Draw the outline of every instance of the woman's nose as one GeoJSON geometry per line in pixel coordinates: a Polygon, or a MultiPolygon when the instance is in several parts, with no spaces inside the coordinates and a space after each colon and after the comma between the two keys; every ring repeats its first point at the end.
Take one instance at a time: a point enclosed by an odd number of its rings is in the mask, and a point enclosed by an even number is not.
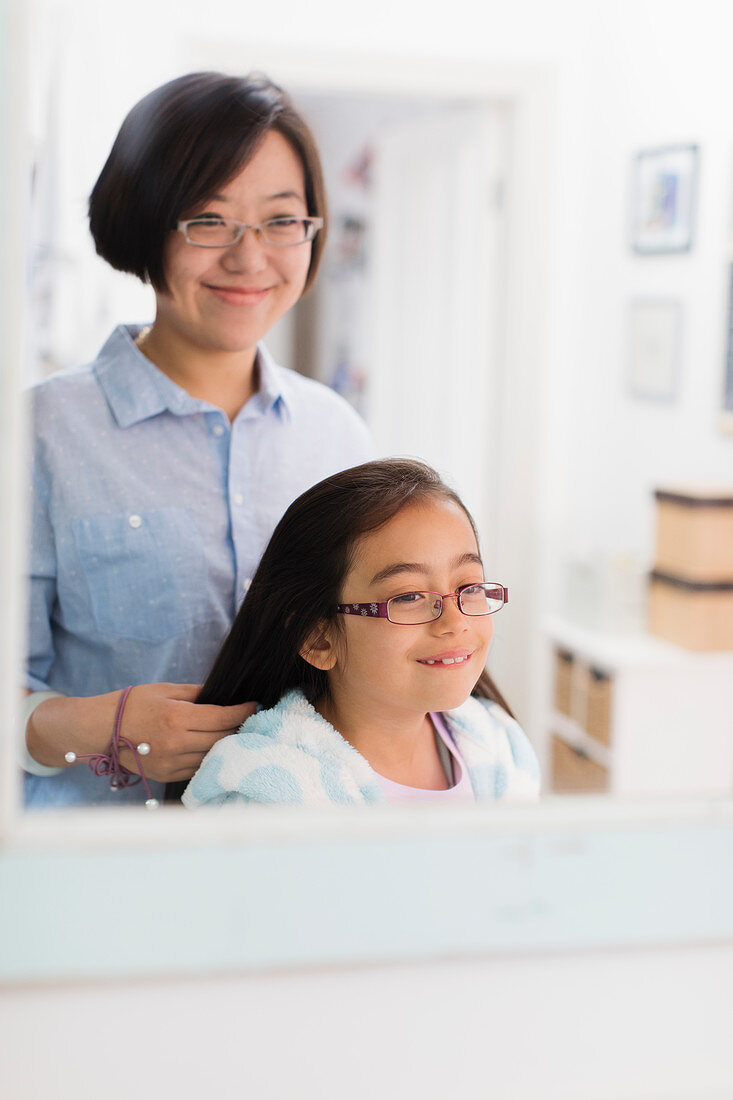
{"type": "Polygon", "coordinates": [[[222,263],[228,271],[256,271],[264,269],[267,265],[267,248],[257,230],[251,227],[247,227],[238,241],[225,250],[222,255],[222,263]]]}

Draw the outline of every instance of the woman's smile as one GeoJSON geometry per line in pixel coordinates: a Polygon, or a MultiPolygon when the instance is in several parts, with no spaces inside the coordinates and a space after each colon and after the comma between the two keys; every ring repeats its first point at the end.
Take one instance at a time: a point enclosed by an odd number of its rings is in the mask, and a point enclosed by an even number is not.
{"type": "Polygon", "coordinates": [[[274,288],[273,286],[259,287],[232,287],[203,283],[205,287],[213,293],[224,303],[237,306],[260,304],[274,288]]]}

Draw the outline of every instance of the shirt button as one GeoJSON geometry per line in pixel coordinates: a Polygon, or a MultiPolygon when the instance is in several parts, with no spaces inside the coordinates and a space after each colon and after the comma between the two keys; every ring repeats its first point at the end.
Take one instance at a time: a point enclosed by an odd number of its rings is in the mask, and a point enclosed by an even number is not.
{"type": "Polygon", "coordinates": [[[139,528],[142,524],[142,520],[141,515],[133,514],[129,516],[128,521],[129,525],[133,528],[139,528]]]}
{"type": "Polygon", "coordinates": [[[240,493],[236,493],[233,498],[235,505],[242,505],[244,502],[244,496],[240,493]]]}
{"type": "Polygon", "coordinates": [[[225,429],[221,424],[215,424],[212,429],[212,431],[215,436],[220,437],[224,435],[225,429]]]}
{"type": "Polygon", "coordinates": [[[245,596],[251,584],[252,580],[251,578],[245,578],[243,583],[243,587],[242,591],[245,596]]]}

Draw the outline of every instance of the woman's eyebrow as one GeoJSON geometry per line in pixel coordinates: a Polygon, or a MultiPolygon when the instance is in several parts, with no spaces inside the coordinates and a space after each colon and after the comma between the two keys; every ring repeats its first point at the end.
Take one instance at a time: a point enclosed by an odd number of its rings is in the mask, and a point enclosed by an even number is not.
{"type": "Polygon", "coordinates": [[[293,198],[305,202],[304,194],[291,190],[273,194],[266,197],[266,201],[286,199],[293,198]]]}
{"type": "MultiPolygon", "coordinates": [[[[269,195],[264,197],[263,201],[270,201],[287,199],[292,198],[305,202],[304,196],[298,192],[289,190],[269,195]]],[[[213,202],[228,202],[233,200],[222,194],[215,194],[207,199],[207,204],[213,202]]]]}
{"type": "MultiPolygon", "coordinates": [[[[405,573],[418,573],[427,574],[429,570],[428,566],[423,563],[400,562],[387,566],[374,575],[369,583],[370,587],[392,577],[405,573]]],[[[480,556],[474,552],[466,552],[455,559],[451,565],[454,570],[465,565],[474,564],[482,567],[482,562],[480,556]]]]}

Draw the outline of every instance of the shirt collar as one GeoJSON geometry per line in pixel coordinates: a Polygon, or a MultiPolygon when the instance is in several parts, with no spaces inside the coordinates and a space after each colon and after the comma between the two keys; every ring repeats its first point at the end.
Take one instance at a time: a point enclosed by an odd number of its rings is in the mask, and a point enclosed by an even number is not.
{"type": "Polygon", "coordinates": [[[263,414],[271,410],[277,411],[289,417],[292,406],[292,390],[287,377],[288,372],[277,365],[264,344],[260,342],[257,350],[259,374],[259,385],[258,392],[244,408],[249,409],[251,404],[256,403],[263,414]]]}
{"type": "MultiPolygon", "coordinates": [[[[94,365],[94,373],[119,426],[125,428],[166,411],[178,416],[213,411],[217,408],[208,402],[194,398],[157,368],[138,348],[135,341],[144,326],[120,326],[116,328],[101,350],[94,365]]],[[[258,391],[242,410],[249,416],[263,415],[271,410],[286,412],[289,388],[281,369],[277,367],[263,344],[258,344],[258,359],[260,384],[258,391]]]]}

